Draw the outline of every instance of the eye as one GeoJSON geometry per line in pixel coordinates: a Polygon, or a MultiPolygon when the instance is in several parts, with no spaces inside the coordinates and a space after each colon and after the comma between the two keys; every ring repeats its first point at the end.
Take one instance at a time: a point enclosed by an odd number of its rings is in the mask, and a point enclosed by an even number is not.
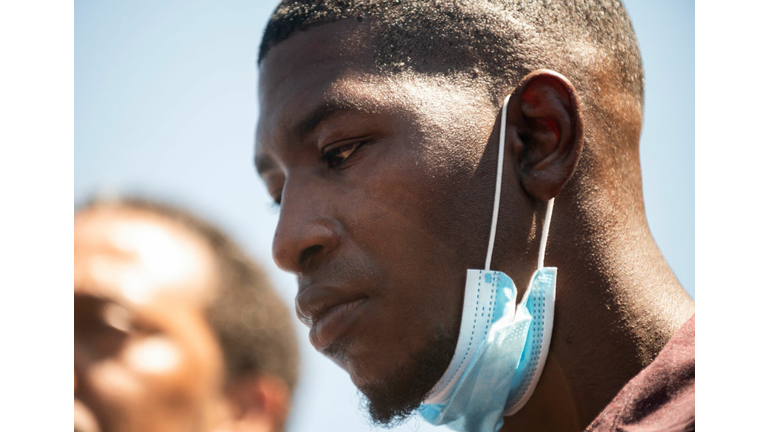
{"type": "Polygon", "coordinates": [[[280,207],[281,203],[282,195],[282,189],[279,189],[274,192],[270,193],[270,196],[273,197],[273,201],[271,205],[274,209],[280,207]]]}
{"type": "Polygon", "coordinates": [[[100,301],[81,301],[76,310],[75,331],[76,339],[87,346],[96,355],[103,357],[115,355],[137,330],[131,312],[120,305],[109,302],[100,301]]]}
{"type": "Polygon", "coordinates": [[[110,303],[105,305],[102,310],[102,317],[103,321],[109,328],[119,332],[128,333],[135,331],[136,327],[135,321],[131,313],[125,308],[119,305],[110,303]]]}
{"type": "Polygon", "coordinates": [[[324,162],[326,162],[329,168],[334,168],[338,167],[344,163],[365,141],[361,141],[346,142],[342,142],[338,144],[329,146],[324,149],[321,158],[324,162]]]}

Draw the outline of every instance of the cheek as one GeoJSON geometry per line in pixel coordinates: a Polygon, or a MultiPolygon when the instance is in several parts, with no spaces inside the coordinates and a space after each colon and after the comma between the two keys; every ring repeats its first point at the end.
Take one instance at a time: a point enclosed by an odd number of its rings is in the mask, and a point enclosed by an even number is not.
{"type": "Polygon", "coordinates": [[[382,245],[399,256],[420,255],[426,258],[437,256],[443,261],[451,262],[451,267],[467,267],[473,260],[474,256],[467,256],[467,251],[476,250],[470,242],[480,232],[487,234],[486,221],[480,215],[487,213],[490,221],[490,209],[492,205],[492,189],[487,211],[477,205],[479,187],[471,167],[475,163],[462,160],[445,160],[450,158],[462,159],[461,155],[452,155],[447,150],[442,152],[440,158],[434,155],[434,149],[427,151],[424,144],[401,142],[389,145],[385,155],[377,158],[374,163],[355,173],[354,179],[345,183],[343,216],[346,220],[344,224],[355,238],[367,238],[366,242],[378,242],[377,249],[382,245]],[[468,196],[476,201],[467,201],[468,196]]]}
{"type": "Polygon", "coordinates": [[[423,168],[428,162],[422,152],[405,150],[391,153],[386,160],[367,170],[347,192],[346,226],[353,241],[381,272],[377,279],[378,295],[377,322],[384,328],[396,331],[379,332],[378,337],[399,344],[423,345],[425,339],[432,337],[438,328],[451,332],[459,321],[466,270],[476,258],[481,259],[482,249],[469,244],[468,234],[484,228],[473,225],[471,211],[463,205],[452,182],[461,182],[468,174],[455,170],[451,182],[423,168]],[[480,250],[478,257],[468,254],[480,250]]]}
{"type": "Polygon", "coordinates": [[[428,143],[425,137],[417,132],[411,137],[401,137],[366,155],[372,162],[353,166],[345,174],[343,190],[329,194],[345,197],[337,214],[356,250],[348,255],[365,257],[376,271],[375,277],[357,281],[376,287],[367,314],[367,319],[362,321],[355,336],[361,342],[353,352],[352,374],[357,383],[392,373],[411,360],[412,354],[432,345],[438,334],[458,335],[467,268],[482,268],[488,238],[493,192],[494,179],[478,175],[477,166],[482,155],[469,152],[452,152],[446,143],[428,143]],[[488,186],[488,199],[477,195],[488,186]]]}
{"type": "Polygon", "coordinates": [[[122,364],[118,361],[114,360],[107,360],[94,365],[91,372],[91,380],[98,393],[99,399],[106,401],[115,401],[139,399],[145,394],[145,389],[140,379],[122,364]]]}
{"type": "Polygon", "coordinates": [[[165,418],[170,419],[176,417],[175,413],[192,418],[196,416],[207,396],[212,390],[211,371],[206,369],[201,361],[197,361],[178,343],[168,337],[160,336],[150,336],[137,341],[129,342],[119,357],[104,361],[94,366],[91,375],[100,400],[115,413],[120,413],[136,421],[165,418]]]}
{"type": "Polygon", "coordinates": [[[216,376],[219,371],[214,368],[207,358],[183,340],[174,339],[169,336],[151,336],[126,347],[122,357],[125,367],[131,371],[138,379],[146,383],[158,397],[170,401],[175,405],[194,405],[198,404],[214,391],[217,381],[216,376]]]}
{"type": "Polygon", "coordinates": [[[126,350],[125,359],[127,366],[139,374],[146,375],[173,375],[183,368],[183,354],[179,346],[166,338],[156,337],[150,337],[137,344],[133,344],[126,350]]]}

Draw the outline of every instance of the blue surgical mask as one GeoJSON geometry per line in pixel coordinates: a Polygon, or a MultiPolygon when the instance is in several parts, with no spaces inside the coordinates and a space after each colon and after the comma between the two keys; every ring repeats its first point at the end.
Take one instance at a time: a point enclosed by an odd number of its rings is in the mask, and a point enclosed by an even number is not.
{"type": "Polygon", "coordinates": [[[484,270],[471,269],[467,271],[461,327],[455,353],[446,371],[419,409],[420,414],[432,425],[446,425],[453,430],[471,432],[496,432],[503,426],[503,417],[513,415],[525,405],[536,387],[547,357],[554,319],[556,267],[542,267],[554,200],[548,202],[538,260],[538,266],[519,305],[516,305],[517,290],[513,281],[503,272],[490,270],[499,207],[507,107],[510,97],[506,96],[502,108],[497,175],[490,238],[484,270]]]}

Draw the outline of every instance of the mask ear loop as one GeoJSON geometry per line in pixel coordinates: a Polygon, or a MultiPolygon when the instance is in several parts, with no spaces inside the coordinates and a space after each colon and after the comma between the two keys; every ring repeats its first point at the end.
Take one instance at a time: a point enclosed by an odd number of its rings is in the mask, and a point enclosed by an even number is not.
{"type": "Polygon", "coordinates": [[[544,265],[544,261],[546,246],[548,239],[548,235],[550,228],[551,219],[553,208],[555,198],[553,196],[548,202],[543,226],[542,235],[539,252],[538,259],[538,264],[537,268],[542,269],[544,265]]]}
{"type": "MultiPolygon", "coordinates": [[[[497,169],[493,211],[492,216],[491,229],[485,265],[485,271],[490,271],[490,268],[496,232],[500,200],[501,185],[505,143],[507,108],[511,95],[507,95],[502,106],[499,143],[499,148],[497,160],[497,169]]],[[[538,260],[538,269],[543,268],[544,259],[554,202],[554,197],[548,201],[542,233],[542,238],[539,251],[538,260]]]]}
{"type": "Polygon", "coordinates": [[[508,105],[511,95],[507,95],[503,103],[502,108],[500,129],[498,159],[493,211],[489,243],[485,265],[485,271],[490,271],[490,268],[496,232],[500,200],[501,182],[502,177],[505,141],[507,110],[508,105]]]}

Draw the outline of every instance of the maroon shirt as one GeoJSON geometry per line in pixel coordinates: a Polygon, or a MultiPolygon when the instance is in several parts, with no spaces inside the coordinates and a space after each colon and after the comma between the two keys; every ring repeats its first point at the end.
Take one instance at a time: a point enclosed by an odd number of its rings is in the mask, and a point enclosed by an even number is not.
{"type": "Polygon", "coordinates": [[[664,347],[655,360],[630,381],[588,427],[585,432],[620,431],[624,432],[679,431],[693,431],[695,427],[695,314],[677,331],[664,347]]]}

